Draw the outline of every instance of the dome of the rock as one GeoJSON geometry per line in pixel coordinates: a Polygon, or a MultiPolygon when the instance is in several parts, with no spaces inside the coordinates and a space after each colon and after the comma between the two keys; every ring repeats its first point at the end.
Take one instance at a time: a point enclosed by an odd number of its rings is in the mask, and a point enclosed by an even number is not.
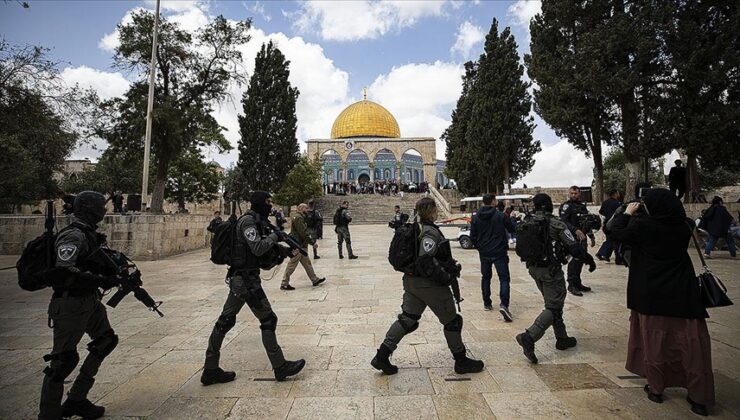
{"type": "Polygon", "coordinates": [[[332,127],[331,134],[331,138],[335,139],[357,137],[373,137],[396,138],[400,138],[400,130],[397,121],[389,111],[382,106],[376,103],[365,99],[349,106],[342,111],[336,119],[332,127]]]}

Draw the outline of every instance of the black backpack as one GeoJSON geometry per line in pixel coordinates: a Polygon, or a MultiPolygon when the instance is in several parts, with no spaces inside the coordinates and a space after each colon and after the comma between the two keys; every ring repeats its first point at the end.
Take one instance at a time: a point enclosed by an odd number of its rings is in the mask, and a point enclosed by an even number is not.
{"type": "Polygon", "coordinates": [[[342,212],[343,208],[340,207],[335,213],[333,217],[333,224],[336,226],[338,226],[342,225],[342,212]]]}
{"type": "Polygon", "coordinates": [[[523,262],[536,264],[549,263],[549,224],[546,218],[541,220],[536,219],[531,216],[527,216],[524,221],[518,224],[516,228],[516,253],[523,262]]]}
{"type": "Polygon", "coordinates": [[[415,270],[415,264],[418,252],[418,241],[421,233],[418,224],[414,223],[405,223],[396,229],[389,248],[388,260],[395,270],[404,273],[413,275],[415,270]]]}
{"type": "Polygon", "coordinates": [[[58,233],[54,233],[55,221],[55,212],[52,200],[47,202],[46,206],[45,225],[45,229],[44,233],[31,241],[26,245],[19,259],[16,264],[16,268],[18,273],[18,284],[23,290],[32,291],[40,290],[49,286],[47,275],[48,271],[54,267],[56,262],[55,243],[58,233]]]}
{"type": "Polygon", "coordinates": [[[232,265],[233,254],[238,242],[236,228],[238,219],[234,213],[226,221],[219,224],[214,229],[211,247],[211,255],[210,259],[214,264],[221,265],[232,265]]]}
{"type": "Polygon", "coordinates": [[[308,210],[305,219],[306,226],[309,228],[314,228],[317,226],[318,222],[318,215],[317,215],[315,210],[308,210]]]}

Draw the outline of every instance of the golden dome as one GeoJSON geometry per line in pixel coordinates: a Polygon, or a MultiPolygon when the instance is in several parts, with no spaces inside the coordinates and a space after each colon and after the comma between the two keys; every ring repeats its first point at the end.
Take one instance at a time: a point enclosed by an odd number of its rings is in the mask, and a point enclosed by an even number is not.
{"type": "Polygon", "coordinates": [[[390,112],[380,105],[371,101],[365,100],[357,102],[349,106],[342,111],[336,119],[332,127],[331,134],[332,139],[355,137],[375,137],[400,138],[400,130],[396,120],[390,112]]]}

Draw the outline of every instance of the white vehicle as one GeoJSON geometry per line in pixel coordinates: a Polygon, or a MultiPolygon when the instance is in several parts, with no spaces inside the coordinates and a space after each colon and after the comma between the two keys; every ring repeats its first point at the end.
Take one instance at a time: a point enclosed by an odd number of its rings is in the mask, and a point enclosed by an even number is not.
{"type": "MultiPolygon", "coordinates": [[[[470,224],[472,217],[482,205],[482,196],[476,197],[466,197],[461,200],[460,210],[471,215],[450,220],[445,222],[451,222],[457,220],[466,220],[466,226],[460,227],[457,235],[457,239],[462,249],[473,249],[474,246],[470,237],[470,224]]],[[[503,201],[507,207],[513,205],[516,211],[522,214],[526,214],[528,210],[528,204],[534,196],[527,194],[520,194],[518,195],[501,195],[494,197],[498,202],[503,201]]]]}

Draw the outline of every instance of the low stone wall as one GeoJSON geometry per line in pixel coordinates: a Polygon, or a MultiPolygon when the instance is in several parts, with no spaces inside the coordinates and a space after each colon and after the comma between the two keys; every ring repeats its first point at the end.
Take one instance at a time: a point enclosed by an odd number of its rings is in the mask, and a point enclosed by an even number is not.
{"type": "MultiPolygon", "coordinates": [[[[174,214],[170,215],[107,215],[98,231],[107,235],[109,247],[125,252],[131,259],[153,260],[209,246],[209,233],[206,228],[212,217],[207,215],[174,214]]],[[[21,253],[26,243],[41,234],[44,229],[44,216],[11,216],[0,216],[0,254],[16,255],[21,253]]],[[[72,219],[68,216],[57,217],[57,230],[69,224],[72,219]]]]}

